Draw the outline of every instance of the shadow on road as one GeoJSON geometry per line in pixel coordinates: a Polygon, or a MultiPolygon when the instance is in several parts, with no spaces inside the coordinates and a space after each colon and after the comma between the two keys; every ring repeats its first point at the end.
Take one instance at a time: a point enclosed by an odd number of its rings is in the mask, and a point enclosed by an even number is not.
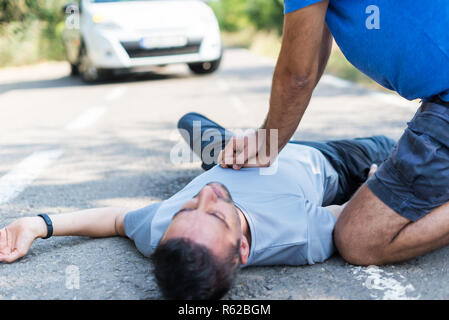
{"type": "Polygon", "coordinates": [[[0,84],[0,95],[13,90],[26,90],[41,89],[58,88],[71,87],[94,86],[99,86],[117,83],[125,83],[149,81],[157,81],[175,79],[189,78],[194,75],[178,73],[148,72],[135,72],[137,73],[132,73],[117,75],[105,81],[89,84],[82,81],[79,77],[71,76],[69,75],[53,79],[49,79],[25,81],[21,81],[5,83],[0,84]]]}

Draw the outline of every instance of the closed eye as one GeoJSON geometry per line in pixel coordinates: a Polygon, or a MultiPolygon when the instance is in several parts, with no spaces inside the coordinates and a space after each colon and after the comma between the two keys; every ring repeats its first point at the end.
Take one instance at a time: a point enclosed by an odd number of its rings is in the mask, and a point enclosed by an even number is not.
{"type": "Polygon", "coordinates": [[[214,212],[208,212],[208,214],[209,214],[220,220],[221,222],[225,224],[226,228],[230,229],[229,228],[229,226],[226,221],[223,217],[223,214],[222,213],[214,212]]]}
{"type": "Polygon", "coordinates": [[[189,208],[185,208],[180,210],[172,217],[172,220],[176,218],[174,217],[176,217],[181,213],[188,211],[191,211],[195,209],[189,208]]]}
{"type": "MultiPolygon", "coordinates": [[[[224,216],[223,214],[219,212],[212,211],[206,213],[217,219],[224,224],[227,229],[231,229],[230,228],[228,224],[224,218],[224,216]]],[[[186,212],[196,210],[192,208],[186,208],[179,210],[172,218],[173,221],[179,214],[186,212]]]]}

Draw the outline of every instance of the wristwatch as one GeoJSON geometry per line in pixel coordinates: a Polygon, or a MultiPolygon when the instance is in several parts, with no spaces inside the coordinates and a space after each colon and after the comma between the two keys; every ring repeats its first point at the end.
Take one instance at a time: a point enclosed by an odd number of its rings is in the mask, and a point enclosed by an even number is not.
{"type": "Polygon", "coordinates": [[[51,237],[53,233],[53,225],[51,220],[47,214],[43,214],[43,213],[41,214],[37,214],[45,221],[47,228],[47,235],[42,239],[47,239],[51,237]]]}

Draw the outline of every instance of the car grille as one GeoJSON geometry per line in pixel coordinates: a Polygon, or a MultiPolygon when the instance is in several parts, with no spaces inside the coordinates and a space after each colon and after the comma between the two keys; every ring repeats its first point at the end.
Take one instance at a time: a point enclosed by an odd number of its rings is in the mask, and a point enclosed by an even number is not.
{"type": "Polygon", "coordinates": [[[162,56],[166,56],[173,55],[194,53],[198,53],[200,49],[201,41],[190,42],[186,45],[182,47],[165,48],[161,48],[147,49],[141,47],[139,41],[133,41],[131,42],[121,42],[121,44],[126,51],[130,58],[140,58],[162,56]]]}

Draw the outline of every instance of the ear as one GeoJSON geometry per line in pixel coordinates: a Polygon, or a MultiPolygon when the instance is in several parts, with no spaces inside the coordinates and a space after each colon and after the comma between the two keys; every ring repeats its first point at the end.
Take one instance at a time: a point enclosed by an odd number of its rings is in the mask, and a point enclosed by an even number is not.
{"type": "Polygon", "coordinates": [[[245,236],[244,235],[241,239],[240,248],[240,256],[241,264],[244,265],[247,263],[250,252],[249,242],[245,236]]]}

